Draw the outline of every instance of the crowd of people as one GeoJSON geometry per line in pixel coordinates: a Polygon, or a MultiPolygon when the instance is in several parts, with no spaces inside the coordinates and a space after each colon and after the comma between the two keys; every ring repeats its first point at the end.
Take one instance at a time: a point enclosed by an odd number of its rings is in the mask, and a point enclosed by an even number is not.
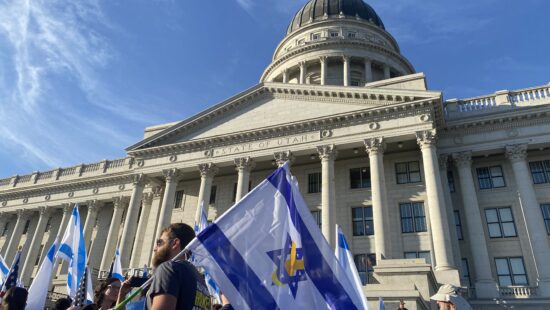
{"type": "MultiPolygon", "coordinates": [[[[142,304],[141,309],[162,310],[188,309],[197,310],[232,310],[231,302],[221,293],[222,304],[211,304],[211,299],[204,278],[188,260],[188,256],[173,260],[195,236],[194,230],[188,225],[180,223],[170,225],[162,230],[161,235],[156,241],[152,263],[155,270],[150,286],[143,290],[141,296],[135,298],[142,304]]],[[[131,278],[122,282],[116,278],[107,278],[99,283],[94,292],[94,303],[81,307],[74,306],[72,300],[68,298],[58,299],[55,304],[55,310],[77,309],[82,310],[102,310],[111,309],[122,302],[133,288],[131,278]]],[[[457,288],[451,285],[443,285],[431,299],[436,301],[440,310],[468,310],[472,308],[467,303],[458,293],[457,288]]],[[[25,288],[17,287],[12,287],[5,293],[0,309],[13,310],[25,309],[28,293],[25,288]]],[[[404,301],[401,301],[397,309],[406,310],[404,301]]],[[[127,309],[131,309],[131,304],[127,304],[127,309]]]]}

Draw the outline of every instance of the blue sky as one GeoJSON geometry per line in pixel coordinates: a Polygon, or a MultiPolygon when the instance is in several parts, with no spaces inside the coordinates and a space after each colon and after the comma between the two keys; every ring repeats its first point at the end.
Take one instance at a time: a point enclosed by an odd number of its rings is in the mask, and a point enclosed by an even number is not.
{"type": "MultiPolygon", "coordinates": [[[[284,35],[289,21],[306,0],[179,0],[103,0],[0,0],[0,178],[108,159],[124,157],[124,148],[142,139],[144,127],[184,119],[257,83],[262,72],[270,62],[274,49],[284,35]]],[[[369,4],[378,12],[390,33],[394,35],[403,53],[418,71],[426,73],[429,89],[443,90],[445,98],[463,98],[491,93],[501,89],[516,89],[550,83],[550,0],[461,0],[369,0],[369,4]]]]}

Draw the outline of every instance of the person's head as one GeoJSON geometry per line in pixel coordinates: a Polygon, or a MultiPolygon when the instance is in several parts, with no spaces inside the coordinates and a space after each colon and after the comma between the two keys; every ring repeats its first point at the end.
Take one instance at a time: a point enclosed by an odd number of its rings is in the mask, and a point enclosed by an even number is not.
{"type": "Polygon", "coordinates": [[[162,263],[171,259],[181,252],[195,236],[194,230],[189,225],[181,223],[174,223],[164,228],[161,232],[160,238],[156,240],[152,264],[156,268],[162,263]]]}
{"type": "Polygon", "coordinates": [[[400,302],[398,306],[398,309],[405,309],[405,302],[402,300],[400,300],[400,302]]]}
{"type": "Polygon", "coordinates": [[[4,309],[14,310],[25,309],[28,295],[28,291],[24,288],[18,287],[12,287],[6,291],[6,293],[3,298],[3,303],[4,309]]]}
{"type": "Polygon", "coordinates": [[[101,307],[104,301],[106,301],[110,304],[113,305],[116,301],[118,297],[119,292],[121,285],[121,281],[116,278],[107,278],[99,283],[96,288],[94,292],[94,303],[100,307],[101,307]]]}
{"type": "Polygon", "coordinates": [[[444,310],[467,309],[471,309],[467,301],[458,294],[458,288],[449,284],[445,284],[441,286],[436,294],[430,297],[431,300],[436,300],[439,310],[444,310]]]}
{"type": "Polygon", "coordinates": [[[66,297],[58,299],[55,303],[55,309],[58,310],[66,310],[71,307],[72,301],[70,298],[66,297]]]}

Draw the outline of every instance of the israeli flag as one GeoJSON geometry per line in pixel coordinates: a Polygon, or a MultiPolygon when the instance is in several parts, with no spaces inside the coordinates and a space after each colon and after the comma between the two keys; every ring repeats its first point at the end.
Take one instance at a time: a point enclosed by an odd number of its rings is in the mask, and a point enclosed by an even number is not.
{"type": "Polygon", "coordinates": [[[31,310],[39,310],[44,309],[46,299],[48,290],[51,280],[55,258],[55,253],[58,243],[56,239],[48,251],[29,289],[26,309],[31,310]]]}
{"type": "Polygon", "coordinates": [[[61,242],[57,255],[57,257],[68,262],[69,266],[67,281],[67,287],[68,295],[73,299],[75,299],[76,293],[81,280],[85,272],[85,268],[87,263],[85,244],[83,231],[78,210],[78,205],[75,205],[71,217],[64,235],[61,242]]]}
{"type": "Polygon", "coordinates": [[[323,236],[299,192],[296,180],[289,173],[288,162],[271,175],[223,215],[199,234],[187,247],[194,255],[196,260],[207,270],[236,309],[327,309],[327,304],[330,309],[361,309],[361,297],[357,295],[351,282],[338,262],[330,246],[323,236]]]}
{"type": "Polygon", "coordinates": [[[119,249],[117,248],[115,252],[115,258],[114,258],[112,274],[111,277],[119,279],[122,283],[125,279],[125,278],[123,274],[121,262],[119,249]]]}
{"type": "Polygon", "coordinates": [[[1,255],[0,256],[0,286],[2,285],[6,278],[8,274],[10,269],[6,263],[5,262],[1,255]]]}
{"type": "Polygon", "coordinates": [[[204,201],[201,201],[199,209],[199,212],[198,217],[199,217],[195,223],[194,228],[196,234],[197,234],[206,228],[208,225],[207,215],[204,206],[204,201]]]}
{"type": "Polygon", "coordinates": [[[335,254],[340,264],[350,280],[354,285],[357,296],[358,294],[361,298],[363,310],[364,309],[368,310],[368,304],[363,292],[362,287],[362,283],[355,265],[352,254],[350,250],[344,234],[339,226],[336,223],[336,239],[338,243],[335,250],[335,254]]]}

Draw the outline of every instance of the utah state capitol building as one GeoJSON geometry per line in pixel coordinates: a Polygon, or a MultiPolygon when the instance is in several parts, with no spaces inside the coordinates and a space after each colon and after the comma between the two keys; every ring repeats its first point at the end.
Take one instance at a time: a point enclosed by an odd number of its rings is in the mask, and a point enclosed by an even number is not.
{"type": "MultiPolygon", "coordinates": [[[[126,157],[0,179],[0,253],[10,264],[19,246],[23,246],[21,273],[22,283],[29,285],[50,244],[66,227],[73,203],[79,203],[90,265],[95,275],[102,276],[109,268],[118,243],[124,268],[140,268],[150,264],[153,246],[161,228],[172,222],[194,223],[200,200],[206,202],[208,219],[213,221],[286,160],[291,160],[291,170],[298,179],[305,199],[328,241],[334,246],[335,224],[340,224],[348,240],[372,308],[382,296],[389,310],[404,299],[408,309],[434,309],[428,300],[442,282],[461,286],[474,309],[550,309],[550,84],[517,90],[504,90],[474,98],[445,100],[441,91],[427,89],[426,80],[400,52],[399,46],[375,11],[361,0],[311,0],[296,13],[257,85],[180,122],[145,128],[143,139],[126,149],[126,157]]],[[[67,266],[58,266],[52,290],[65,294],[67,266]]]]}

